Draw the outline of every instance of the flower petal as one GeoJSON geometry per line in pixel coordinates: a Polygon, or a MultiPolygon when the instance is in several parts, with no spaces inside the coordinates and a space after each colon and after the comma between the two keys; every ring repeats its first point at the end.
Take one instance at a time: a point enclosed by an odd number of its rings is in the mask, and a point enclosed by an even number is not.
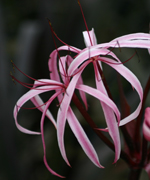
{"type": "Polygon", "coordinates": [[[73,132],[82,148],[93,163],[97,166],[101,168],[103,168],[103,167],[99,162],[97,154],[94,148],[88,138],[83,129],[79,123],[76,117],[72,111],[70,107],[67,114],[67,119],[70,126],[73,132]]]}
{"type": "MultiPolygon", "coordinates": [[[[116,118],[113,111],[109,106],[104,103],[105,102],[100,101],[101,103],[101,104],[104,114],[108,128],[108,131],[114,143],[115,149],[115,156],[114,163],[119,159],[121,150],[121,145],[119,131],[118,126],[116,122],[116,118]]],[[[97,80],[102,78],[101,77],[101,76],[99,72],[98,73],[98,77],[99,75],[98,79],[95,77],[96,82],[96,86],[98,90],[107,96],[108,96],[107,92],[105,88],[102,80],[97,80]]],[[[95,69],[97,69],[96,63],[93,63],[95,71],[99,71],[95,69]]]]}
{"type": "Polygon", "coordinates": [[[88,32],[87,31],[83,31],[84,42],[85,42],[86,47],[87,47],[91,46],[91,42],[92,41],[92,45],[96,45],[97,44],[97,40],[94,32],[94,28],[92,28],[92,30],[88,32]],[[90,38],[91,40],[90,42],[90,38]],[[90,36],[90,37],[89,38],[89,36],[90,36]]]}
{"type": "Polygon", "coordinates": [[[52,174],[61,178],[66,178],[58,174],[50,168],[50,167],[47,162],[46,155],[46,147],[44,137],[44,122],[45,116],[47,112],[48,108],[53,100],[57,97],[59,93],[58,92],[56,93],[52,96],[51,97],[45,106],[43,110],[42,116],[41,119],[41,134],[43,146],[44,154],[43,160],[46,167],[50,172],[52,174]]]}
{"type": "Polygon", "coordinates": [[[150,163],[148,163],[144,168],[145,170],[148,174],[149,180],[150,178],[150,163]]]}
{"type": "Polygon", "coordinates": [[[24,133],[31,134],[40,134],[40,132],[36,132],[28,130],[29,129],[24,128],[20,125],[18,123],[17,116],[20,109],[26,102],[35,96],[42,93],[52,90],[60,88],[61,87],[55,86],[45,86],[43,87],[39,87],[35,89],[32,89],[22,96],[17,102],[14,109],[14,117],[16,125],[19,130],[24,133]]]}
{"type": "Polygon", "coordinates": [[[81,70],[75,75],[74,75],[67,88],[62,101],[60,107],[58,111],[57,118],[57,135],[59,148],[62,155],[62,156],[68,165],[70,166],[69,162],[66,155],[64,144],[64,132],[65,126],[67,115],[68,110],[72,97],[73,94],[77,83],[79,78],[81,74],[84,69],[85,66],[86,68],[87,63],[89,63],[90,62],[86,62],[81,68],[80,66],[81,70]]]}
{"type": "Polygon", "coordinates": [[[123,41],[127,41],[128,39],[128,41],[141,39],[142,40],[146,39],[144,40],[150,40],[150,35],[147,33],[133,33],[131,34],[125,35],[118,37],[111,41],[119,41],[117,42],[123,41]]]}
{"type": "Polygon", "coordinates": [[[120,113],[116,105],[115,104],[109,97],[102,93],[98,90],[93,88],[86,85],[76,85],[76,88],[85,92],[91,95],[101,101],[108,105],[114,112],[116,115],[118,121],[120,121],[120,113]]]}
{"type": "Polygon", "coordinates": [[[142,102],[143,98],[143,90],[141,85],[139,81],[135,75],[127,68],[122,64],[117,64],[117,61],[115,65],[114,61],[109,58],[103,57],[103,59],[107,62],[105,63],[109,65],[117,71],[131,84],[134,89],[136,89],[137,92],[140,98],[140,102],[136,110],[131,114],[125,118],[121,120],[119,126],[121,126],[129,122],[137,117],[141,109],[142,102]]]}
{"type": "Polygon", "coordinates": [[[149,141],[150,141],[150,107],[147,107],[145,110],[144,118],[143,127],[143,134],[146,140],[149,141]]]}
{"type": "MultiPolygon", "coordinates": [[[[40,97],[40,96],[37,95],[35,96],[34,97],[30,99],[35,106],[42,112],[44,111],[45,105],[43,105],[44,103],[40,97]]],[[[47,118],[48,117],[55,127],[56,129],[56,124],[55,120],[52,115],[50,111],[48,110],[50,109],[47,109],[46,114],[47,118]]]]}

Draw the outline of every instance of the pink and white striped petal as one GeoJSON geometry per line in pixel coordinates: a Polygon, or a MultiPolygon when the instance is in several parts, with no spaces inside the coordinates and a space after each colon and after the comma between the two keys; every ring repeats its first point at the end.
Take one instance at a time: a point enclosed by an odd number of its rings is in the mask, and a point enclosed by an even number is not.
{"type": "Polygon", "coordinates": [[[83,129],[78,120],[71,109],[71,108],[68,109],[67,118],[69,125],[71,128],[74,134],[82,148],[91,161],[97,166],[101,168],[103,168],[103,167],[99,162],[99,160],[96,152],[93,146],[89,140],[83,129]]]}
{"type": "Polygon", "coordinates": [[[56,89],[60,89],[60,87],[58,86],[42,86],[44,87],[40,87],[33,89],[32,89],[23,95],[17,102],[14,109],[14,117],[16,125],[19,130],[24,133],[31,134],[40,134],[40,132],[37,132],[31,131],[25,128],[20,125],[19,124],[17,118],[17,116],[21,107],[29,100],[31,99],[37,95],[41,94],[42,93],[56,89]]]}

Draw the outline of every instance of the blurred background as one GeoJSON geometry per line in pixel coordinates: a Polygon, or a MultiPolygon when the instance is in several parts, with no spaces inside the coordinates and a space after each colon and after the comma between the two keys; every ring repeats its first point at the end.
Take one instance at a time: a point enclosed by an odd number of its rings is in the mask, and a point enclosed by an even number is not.
{"type": "MultiPolygon", "coordinates": [[[[0,100],[1,104],[0,117],[0,180],[49,180],[47,179],[55,180],[60,179],[51,175],[46,168],[43,162],[43,150],[40,136],[33,136],[22,133],[16,128],[13,117],[13,109],[17,101],[28,89],[20,85],[13,82],[10,76],[10,71],[21,81],[29,83],[34,83],[29,79],[15,69],[14,73],[11,60],[15,63],[20,70],[30,76],[36,79],[43,78],[49,78],[48,66],[47,66],[49,55],[55,48],[48,22],[46,18],[49,18],[57,35],[65,42],[76,47],[81,48],[85,47],[82,35],[82,31],[86,30],[83,18],[77,0],[1,0],[0,3],[0,100]]],[[[99,156],[101,163],[107,168],[101,169],[94,166],[86,156],[78,144],[68,125],[66,126],[65,139],[65,143],[68,157],[73,168],[67,167],[60,154],[57,143],[55,129],[49,121],[45,119],[45,137],[47,149],[47,157],[49,165],[57,172],[66,177],[67,180],[74,180],[81,179],[85,180],[110,179],[119,179],[126,180],[128,176],[129,170],[125,162],[119,160],[116,164],[112,164],[114,157],[114,153],[102,143],[85,122],[82,116],[78,115],[85,129],[99,156]]],[[[98,43],[107,42],[119,36],[131,33],[142,32],[149,33],[150,9],[150,0],[137,1],[131,0],[80,0],[89,29],[94,28],[98,43]]],[[[141,82],[142,86],[144,87],[148,78],[150,69],[148,50],[138,50],[138,55],[126,64],[137,76],[141,82]]],[[[21,125],[33,130],[40,130],[40,121],[41,113],[36,110],[29,110],[21,109],[18,118],[21,125]]],[[[116,76],[111,68],[104,65],[107,80],[117,102],[118,94],[117,89],[114,85],[116,76]]],[[[90,100],[92,104],[89,103],[91,116],[97,120],[102,116],[102,120],[97,125],[104,125],[103,117],[100,113],[94,101],[90,100]]],[[[132,56],[135,50],[129,50],[116,51],[123,62],[132,56]]],[[[136,107],[138,100],[137,96],[132,94],[125,85],[127,92],[126,94],[131,106],[136,107]]],[[[93,82],[89,73],[85,75],[85,82],[93,82]]],[[[51,105],[50,109],[56,114],[55,106],[51,105]]],[[[140,179],[148,178],[144,171],[140,179]]],[[[32,107],[32,104],[28,103],[26,107],[32,107]]],[[[58,46],[63,44],[56,40],[58,46]]],[[[50,95],[46,94],[43,98],[47,98],[50,95]]],[[[146,105],[150,104],[149,100],[146,105]]]]}

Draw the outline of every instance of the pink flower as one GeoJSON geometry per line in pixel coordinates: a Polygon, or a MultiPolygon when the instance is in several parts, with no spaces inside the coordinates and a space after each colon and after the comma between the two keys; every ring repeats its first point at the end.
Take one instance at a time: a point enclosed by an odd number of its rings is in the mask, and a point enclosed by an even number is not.
{"type": "Polygon", "coordinates": [[[14,116],[16,125],[20,131],[29,134],[41,134],[42,138],[44,153],[44,162],[48,170],[53,174],[57,176],[62,177],[51,169],[48,164],[46,158],[46,150],[44,138],[44,119],[46,115],[55,127],[57,131],[58,144],[61,152],[62,156],[68,165],[70,165],[66,155],[64,144],[64,133],[66,121],[67,120],[73,132],[81,146],[87,155],[96,166],[103,168],[103,167],[99,162],[98,157],[93,147],[72,110],[70,105],[75,89],[79,90],[80,96],[87,110],[87,101],[85,95],[86,92],[99,100],[103,109],[107,125],[107,129],[104,131],[108,131],[114,143],[115,147],[115,156],[114,163],[118,160],[120,156],[121,147],[119,131],[118,126],[121,126],[129,122],[137,117],[140,111],[142,103],[143,95],[143,91],[140,83],[136,76],[127,68],[123,64],[113,52],[108,49],[109,47],[118,48],[125,47],[150,48],[150,35],[142,33],[132,34],[120,37],[113,40],[108,43],[98,44],[95,36],[94,29],[90,31],[83,32],[84,40],[87,47],[85,49],[81,50],[72,46],[66,45],[60,47],[55,50],[50,54],[50,58],[48,63],[49,67],[51,80],[45,79],[35,80],[34,84],[27,93],[22,96],[18,101],[14,109],[14,116]],[[136,109],[128,116],[123,119],[120,118],[120,113],[117,107],[114,102],[110,99],[106,88],[102,80],[101,72],[103,71],[102,67],[102,63],[106,63],[113,68],[128,81],[137,92],[139,96],[140,102],[136,109]],[[41,132],[35,132],[27,129],[19,125],[17,118],[18,113],[20,109],[28,100],[31,100],[35,106],[37,108],[42,112],[41,123],[41,132]],[[85,68],[89,63],[92,63],[94,68],[95,73],[95,77],[96,89],[92,87],[83,84],[82,80],[81,75],[85,68]],[[57,97],[60,104],[60,108],[59,108],[56,122],[51,113],[48,109],[51,103],[56,97],[57,97]],[[42,93],[55,90],[55,92],[49,99],[45,104],[39,96],[42,93]],[[63,50],[70,51],[78,54],[74,57],[67,55],[67,56],[60,57],[59,52],[63,50]],[[57,65],[57,55],[59,59],[58,64],[59,70],[58,72],[57,65]]]}
{"type": "MultiPolygon", "coordinates": [[[[115,147],[115,158],[114,162],[116,162],[120,156],[120,137],[118,127],[118,125],[121,126],[131,121],[136,118],[139,114],[141,108],[143,97],[143,90],[139,81],[135,75],[126,67],[123,64],[113,52],[107,49],[111,47],[116,48],[126,47],[135,48],[150,48],[150,35],[143,33],[138,33],[122,36],[111,41],[107,43],[98,44],[95,36],[94,29],[90,30],[92,31],[87,31],[83,32],[84,40],[87,47],[85,49],[81,50],[75,47],[67,45],[62,46],[53,51],[50,56],[49,65],[50,75],[52,79],[56,79],[60,81],[58,78],[59,76],[56,68],[57,56],[59,56],[59,51],[65,50],[73,52],[77,54],[71,62],[69,66],[68,65],[67,75],[72,78],[66,90],[67,92],[64,97],[61,104],[61,109],[64,113],[62,117],[59,110],[57,125],[58,123],[58,138],[61,139],[61,135],[59,132],[61,132],[59,129],[62,125],[62,121],[65,122],[68,107],[70,102],[71,102],[71,98],[75,88],[90,94],[94,96],[98,92],[102,93],[109,98],[107,91],[102,80],[102,75],[101,77],[100,71],[102,71],[102,63],[106,63],[113,68],[125,78],[137,92],[139,96],[140,101],[137,107],[134,112],[133,112],[128,116],[123,119],[120,119],[120,112],[115,116],[116,112],[114,110],[113,104],[106,104],[105,101],[100,101],[103,109],[106,121],[108,128],[104,131],[108,131],[114,143],[115,147]],[[90,87],[83,85],[82,86],[78,85],[78,80],[82,73],[85,68],[89,63],[93,63],[94,68],[95,72],[95,79],[97,90],[90,89],[90,87]],[[118,124],[115,122],[118,121],[118,124]]],[[[60,62],[61,61],[61,57],[58,57],[60,62]]]]}
{"type": "Polygon", "coordinates": [[[144,118],[143,127],[143,134],[146,140],[149,141],[150,141],[150,107],[147,107],[145,110],[144,118]]]}
{"type": "Polygon", "coordinates": [[[42,138],[44,153],[44,162],[48,170],[53,174],[57,176],[62,177],[51,169],[48,164],[46,158],[46,148],[44,138],[44,120],[46,115],[53,124],[57,130],[58,142],[59,146],[62,156],[68,165],[70,166],[69,162],[66,155],[64,144],[64,132],[66,121],[67,120],[73,132],[82,148],[93,163],[98,167],[103,168],[103,167],[99,162],[98,157],[93,147],[88,138],[77,119],[70,106],[70,104],[75,88],[79,90],[80,95],[87,109],[87,104],[84,92],[88,93],[95,97],[109,106],[115,113],[118,120],[120,117],[119,111],[116,106],[110,98],[96,89],[83,85],[82,79],[80,74],[82,73],[83,67],[77,68],[79,72],[71,78],[71,76],[68,76],[67,72],[67,68],[70,64],[72,60],[71,56],[61,57],[59,64],[59,70],[63,83],[60,82],[60,78],[58,72],[55,67],[55,58],[52,58],[48,61],[51,68],[50,75],[53,80],[43,79],[35,80],[33,87],[30,87],[30,90],[19,99],[14,109],[14,116],[16,125],[20,131],[24,133],[31,134],[41,134],[42,138]],[[21,107],[29,100],[31,100],[36,107],[42,112],[41,123],[41,132],[37,132],[31,131],[25,128],[18,124],[17,116],[21,107]],[[57,123],[48,109],[51,103],[57,96],[60,105],[60,109],[59,107],[57,118],[57,123]],[[43,102],[39,95],[42,93],[49,91],[52,91],[55,90],[55,92],[49,99],[46,103],[43,102]]]}

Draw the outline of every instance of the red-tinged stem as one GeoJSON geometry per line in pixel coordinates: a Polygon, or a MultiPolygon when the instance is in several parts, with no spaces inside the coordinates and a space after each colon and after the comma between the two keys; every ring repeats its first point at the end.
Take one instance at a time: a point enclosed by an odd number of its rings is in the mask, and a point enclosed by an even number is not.
{"type": "Polygon", "coordinates": [[[141,173],[142,169],[140,168],[134,168],[136,169],[131,169],[129,176],[129,180],[139,180],[140,178],[141,173]]]}
{"type": "Polygon", "coordinates": [[[66,75],[66,71],[65,70],[62,62],[61,59],[58,49],[57,45],[56,44],[55,38],[54,37],[55,33],[51,24],[50,20],[47,18],[49,23],[49,24],[52,34],[53,41],[57,52],[57,54],[60,60],[62,67],[63,70],[65,75],[66,75]]]}
{"type": "MultiPolygon", "coordinates": [[[[130,107],[127,101],[126,100],[123,90],[122,83],[120,77],[120,76],[117,72],[117,76],[119,91],[120,98],[121,110],[121,114],[122,114],[121,118],[124,118],[130,114],[130,107]]],[[[123,134],[124,138],[125,141],[131,154],[132,156],[136,150],[135,151],[135,146],[133,138],[131,136],[128,131],[128,126],[126,125],[122,126],[120,128],[123,134]]]]}
{"type": "MultiPolygon", "coordinates": [[[[148,143],[146,139],[145,139],[143,135],[142,146],[142,153],[140,165],[143,166],[146,159],[147,153],[148,155],[147,151],[148,147],[148,143]]],[[[143,100],[142,111],[143,113],[144,108],[144,104],[146,100],[146,98],[150,89],[150,76],[149,78],[146,85],[144,92],[144,96],[143,100]]],[[[143,118],[142,117],[141,113],[140,116],[141,119],[138,119],[138,121],[139,121],[143,118]]]]}
{"type": "Polygon", "coordinates": [[[138,165],[132,168],[131,166],[131,170],[129,176],[129,180],[139,180],[140,178],[140,176],[142,169],[144,166],[145,161],[147,157],[148,142],[147,141],[144,137],[143,135],[142,144],[142,148],[138,147],[139,146],[139,142],[137,141],[139,141],[140,133],[140,126],[142,121],[142,117],[144,108],[144,106],[148,93],[150,89],[150,76],[149,78],[146,85],[144,92],[144,94],[142,106],[141,111],[136,121],[136,125],[135,142],[139,151],[142,151],[141,157],[141,161],[138,163],[136,164],[138,165]]]}
{"type": "Polygon", "coordinates": [[[147,156],[148,144],[148,142],[144,137],[143,135],[142,146],[142,154],[141,159],[140,166],[143,167],[147,156]]]}
{"type": "Polygon", "coordinates": [[[82,8],[82,7],[79,0],[78,1],[78,2],[82,15],[84,22],[84,23],[86,27],[86,29],[88,33],[89,39],[92,47],[93,45],[90,35],[89,31],[85,18],[82,8]]]}
{"type": "MultiPolygon", "coordinates": [[[[47,18],[49,24],[52,34],[54,42],[55,44],[54,36],[63,44],[67,46],[68,46],[68,48],[75,50],[76,53],[79,53],[79,51],[75,48],[69,45],[60,39],[57,35],[53,29],[52,25],[49,19],[47,18]]],[[[56,50],[57,48],[56,47],[56,43],[55,46],[56,50]]]]}
{"type": "MultiPolygon", "coordinates": [[[[98,128],[90,116],[87,112],[83,105],[82,104],[79,100],[77,96],[74,94],[72,98],[72,100],[76,106],[87,122],[93,130],[104,143],[110,148],[114,151],[115,151],[114,145],[113,144],[99,129],[98,131],[98,128]]],[[[127,164],[132,165],[130,164],[134,164],[134,163],[124,151],[121,151],[121,153],[120,157],[125,160],[127,164]]]]}

